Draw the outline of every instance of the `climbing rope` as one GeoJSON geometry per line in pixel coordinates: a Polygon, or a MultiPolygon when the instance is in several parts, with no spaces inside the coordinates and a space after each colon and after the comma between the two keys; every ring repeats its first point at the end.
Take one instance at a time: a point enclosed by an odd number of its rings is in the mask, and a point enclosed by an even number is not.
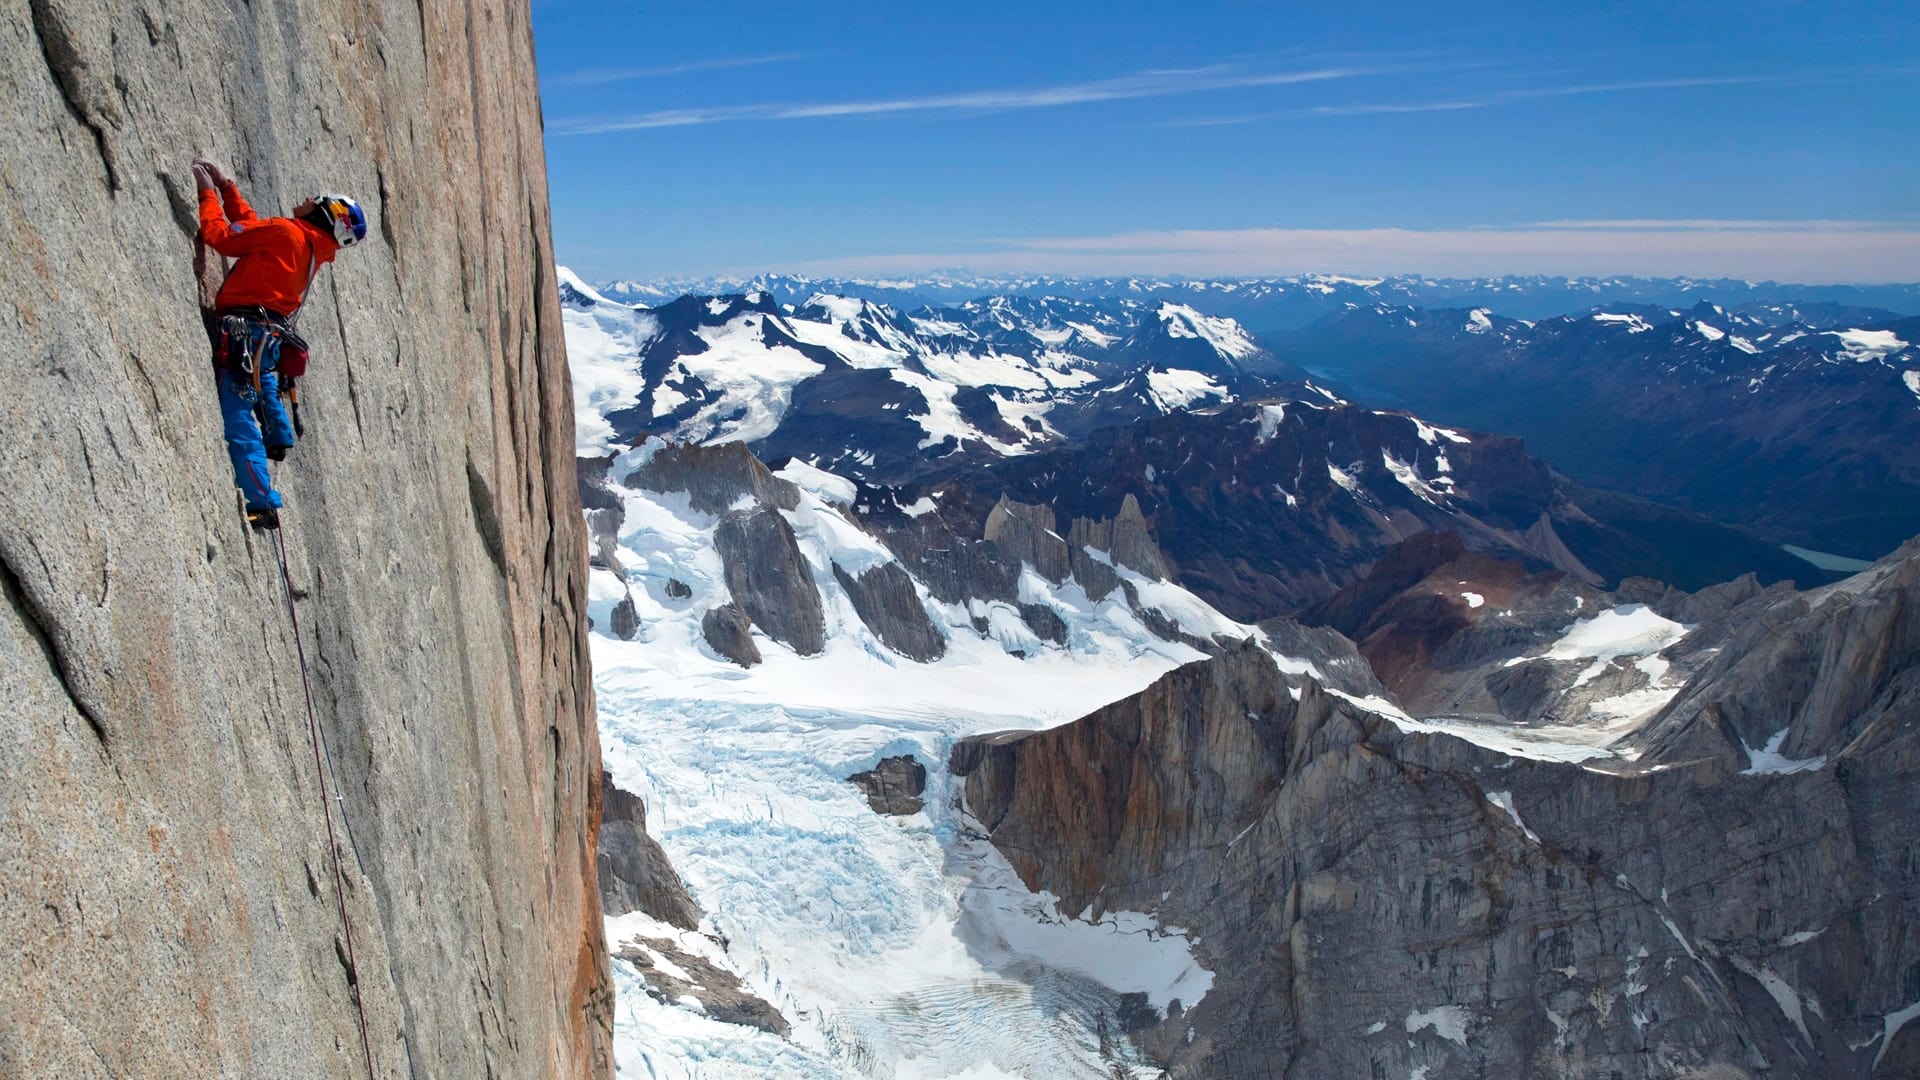
{"type": "Polygon", "coordinates": [[[344,807],[337,783],[337,771],[330,773],[322,762],[331,759],[330,749],[323,749],[324,735],[317,720],[308,667],[300,632],[282,530],[275,529],[273,533],[275,549],[281,572],[285,598],[298,656],[308,721],[336,889],[336,898],[343,937],[349,987],[356,1012],[367,1072],[369,1080],[377,1080],[359,979],[350,922],[344,897],[344,877],[331,808],[326,804],[329,775],[332,779],[333,799],[344,807]]]}

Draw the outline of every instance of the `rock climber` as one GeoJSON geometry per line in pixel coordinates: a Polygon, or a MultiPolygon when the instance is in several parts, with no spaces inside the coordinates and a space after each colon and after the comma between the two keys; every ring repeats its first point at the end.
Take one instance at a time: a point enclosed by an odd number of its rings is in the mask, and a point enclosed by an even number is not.
{"type": "Polygon", "coordinates": [[[199,193],[200,239],[211,249],[234,260],[207,318],[225,437],[248,520],[255,528],[277,529],[282,498],[272,485],[267,460],[282,461],[297,439],[297,430],[280,398],[306,367],[306,344],[293,327],[318,269],[333,261],[338,250],[366,238],[366,216],[355,200],[339,194],[316,195],[295,206],[290,217],[259,218],[234,183],[212,162],[197,158],[192,166],[199,193]]]}

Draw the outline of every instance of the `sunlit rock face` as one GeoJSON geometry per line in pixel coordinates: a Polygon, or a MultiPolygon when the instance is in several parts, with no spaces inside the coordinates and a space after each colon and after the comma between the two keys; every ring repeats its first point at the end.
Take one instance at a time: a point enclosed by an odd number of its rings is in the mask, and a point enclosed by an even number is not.
{"type": "Polygon", "coordinates": [[[307,436],[275,476],[287,499],[283,536],[316,707],[341,795],[334,812],[371,1054],[380,1076],[608,1076],[611,996],[593,864],[599,769],[584,627],[586,554],[574,473],[573,422],[552,263],[537,89],[525,3],[229,5],[32,0],[18,5],[0,49],[0,89],[10,113],[0,277],[8,327],[0,337],[0,774],[0,1074],[28,1077],[365,1075],[334,889],[299,662],[272,541],[243,525],[220,427],[198,302],[222,270],[214,258],[195,279],[193,156],[222,163],[262,214],[282,213],[314,191],[346,191],[364,202],[372,232],[319,277],[299,324],[314,353],[300,390],[307,436]]]}

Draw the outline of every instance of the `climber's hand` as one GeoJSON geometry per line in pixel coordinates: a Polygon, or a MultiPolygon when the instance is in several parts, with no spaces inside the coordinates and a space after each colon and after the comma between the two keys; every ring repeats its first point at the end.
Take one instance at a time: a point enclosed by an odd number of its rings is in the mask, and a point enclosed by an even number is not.
{"type": "Polygon", "coordinates": [[[214,191],[216,186],[206,167],[196,161],[192,167],[192,172],[196,182],[197,189],[201,192],[214,191]]]}
{"type": "Polygon", "coordinates": [[[196,170],[204,171],[211,186],[216,187],[223,187],[230,181],[218,165],[205,158],[198,158],[193,162],[196,170]]]}

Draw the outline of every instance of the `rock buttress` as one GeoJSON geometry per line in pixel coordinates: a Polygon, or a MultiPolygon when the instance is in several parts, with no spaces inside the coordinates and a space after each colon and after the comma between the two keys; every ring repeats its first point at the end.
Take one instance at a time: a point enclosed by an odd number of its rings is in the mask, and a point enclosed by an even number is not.
{"type": "MultiPolygon", "coordinates": [[[[1920,798],[1920,749],[1907,704],[1913,661],[1893,620],[1912,584],[1911,563],[1882,562],[1851,599],[1829,595],[1813,616],[1842,627],[1879,626],[1891,658],[1866,730],[1808,746],[1831,756],[1823,768],[1754,774],[1716,757],[1673,758],[1626,775],[1574,763],[1510,757],[1442,733],[1410,731],[1305,682],[1299,700],[1272,691],[1279,669],[1249,648],[1181,667],[1139,693],[1064,726],[961,739],[950,757],[970,810],[1029,888],[1053,893],[1061,913],[1143,910],[1188,933],[1196,958],[1216,979],[1205,995],[1131,1033],[1174,1076],[1616,1076],[1629,1080],[1687,1076],[1883,1077],[1909,1074],[1919,1045],[1906,1022],[1920,965],[1920,919],[1912,841],[1920,798]]],[[[1809,710],[1795,723],[1817,732],[1822,714],[1809,710]]],[[[1780,662],[1771,649],[1748,654],[1757,666],[1780,662]]],[[[1807,604],[1787,597],[1782,619],[1807,604]]]]}
{"type": "Polygon", "coordinates": [[[300,323],[315,356],[302,388],[307,437],[275,475],[288,500],[285,537],[315,698],[343,793],[346,893],[377,1072],[384,1076],[608,1076],[611,999],[594,871],[599,772],[583,614],[585,560],[528,13],[524,2],[210,5],[180,1],[21,0],[0,45],[10,140],[0,155],[0,416],[0,968],[0,1075],[356,1076],[365,1074],[347,981],[296,654],[271,543],[243,528],[224,448],[197,304],[191,157],[202,152],[227,166],[261,214],[281,213],[315,190],[348,191],[367,206],[373,233],[319,277],[300,323]]]}

